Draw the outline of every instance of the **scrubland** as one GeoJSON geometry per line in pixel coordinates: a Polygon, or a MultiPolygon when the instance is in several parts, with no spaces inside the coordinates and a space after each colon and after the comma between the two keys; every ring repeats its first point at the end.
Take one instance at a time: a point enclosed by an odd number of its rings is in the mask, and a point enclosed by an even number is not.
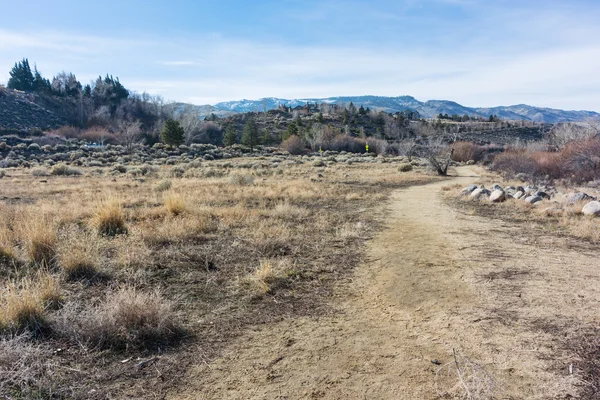
{"type": "Polygon", "coordinates": [[[413,161],[414,168],[399,170],[400,158],[357,164],[309,161],[299,158],[282,165],[271,164],[265,156],[247,160],[199,162],[174,166],[151,166],[61,167],[56,170],[13,168],[4,169],[0,207],[0,393],[11,398],[158,398],[177,383],[189,365],[212,360],[231,340],[252,327],[292,316],[326,313],[329,294],[361,262],[364,243],[380,225],[382,208],[392,189],[439,179],[425,174],[422,163],[413,161]]]}

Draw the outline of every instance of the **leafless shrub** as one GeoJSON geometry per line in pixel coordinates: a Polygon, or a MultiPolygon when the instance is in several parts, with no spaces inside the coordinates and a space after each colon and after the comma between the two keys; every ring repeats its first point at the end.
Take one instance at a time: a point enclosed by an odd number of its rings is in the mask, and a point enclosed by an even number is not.
{"type": "Polygon", "coordinates": [[[172,343],[181,336],[182,330],[178,323],[178,316],[174,309],[173,303],[165,299],[160,292],[144,292],[128,286],[107,293],[103,301],[97,306],[85,309],[73,303],[69,303],[61,310],[54,326],[56,333],[88,348],[152,348],[158,345],[167,345],[172,343]]]}
{"type": "MultiPolygon", "coordinates": [[[[37,395],[41,395],[52,392],[52,375],[53,365],[49,350],[38,345],[31,341],[30,334],[23,334],[17,336],[0,338],[0,394],[17,393],[24,398],[38,398],[37,395]]],[[[6,399],[13,398],[6,396],[6,399]]]]}
{"type": "Polygon", "coordinates": [[[288,152],[293,155],[300,155],[305,153],[306,149],[300,138],[295,135],[293,135],[281,143],[281,147],[288,152]]]}

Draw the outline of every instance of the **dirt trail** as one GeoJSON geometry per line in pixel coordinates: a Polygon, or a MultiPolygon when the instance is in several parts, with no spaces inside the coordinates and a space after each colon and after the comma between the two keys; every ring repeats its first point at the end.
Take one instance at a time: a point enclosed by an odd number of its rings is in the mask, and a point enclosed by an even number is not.
{"type": "MultiPolygon", "coordinates": [[[[172,399],[436,399],[441,391],[461,394],[456,376],[436,375],[439,367],[431,361],[452,362],[453,348],[486,370],[494,380],[494,398],[513,399],[567,398],[575,393],[576,374],[568,375],[569,358],[560,351],[557,339],[548,327],[575,320],[595,321],[600,295],[596,289],[600,278],[597,258],[592,254],[583,254],[551,239],[533,242],[522,235],[521,229],[506,222],[462,214],[445,204],[440,193],[443,186],[456,183],[466,185],[476,180],[474,167],[461,167],[453,180],[397,190],[390,201],[387,227],[369,244],[369,261],[357,270],[351,285],[340,291],[334,315],[316,319],[287,319],[275,325],[256,328],[232,344],[224,355],[209,365],[199,365],[190,372],[184,393],[173,393],[172,399]]],[[[485,375],[478,370],[476,378],[485,383],[485,375]]]]}

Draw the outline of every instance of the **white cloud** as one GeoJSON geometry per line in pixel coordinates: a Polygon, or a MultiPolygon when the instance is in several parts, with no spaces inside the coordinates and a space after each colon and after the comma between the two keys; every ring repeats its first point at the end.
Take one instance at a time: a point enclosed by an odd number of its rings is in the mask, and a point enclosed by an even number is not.
{"type": "MultiPolygon", "coordinates": [[[[263,41],[235,40],[216,35],[200,37],[138,38],[91,37],[57,32],[24,33],[0,30],[0,80],[5,80],[14,62],[24,57],[36,62],[46,77],[65,69],[87,79],[108,72],[120,77],[125,86],[132,89],[163,95],[166,99],[193,102],[198,104],[246,98],[275,97],[323,97],[345,95],[412,95],[420,99],[447,99],[471,106],[488,106],[524,103],[543,106],[600,110],[600,78],[596,68],[600,61],[600,46],[589,39],[579,41],[569,33],[562,34],[565,43],[544,45],[537,48],[526,47],[509,51],[487,47],[485,41],[473,45],[448,48],[395,46],[382,42],[329,46],[325,44],[286,45],[263,41]]],[[[584,24],[578,27],[578,32],[594,33],[597,29],[584,24]]],[[[547,28],[549,23],[537,22],[533,26],[538,32],[547,28]]]]}

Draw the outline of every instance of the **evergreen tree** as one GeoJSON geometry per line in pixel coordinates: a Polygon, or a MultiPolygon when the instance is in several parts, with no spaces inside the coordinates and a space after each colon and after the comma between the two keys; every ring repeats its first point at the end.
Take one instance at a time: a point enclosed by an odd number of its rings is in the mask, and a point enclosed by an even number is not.
{"type": "Polygon", "coordinates": [[[322,112],[319,112],[317,116],[317,120],[319,123],[323,123],[324,121],[323,115],[322,112]]]}
{"type": "Polygon", "coordinates": [[[346,108],[345,107],[342,113],[342,121],[345,126],[348,122],[348,112],[346,108]]]}
{"type": "Polygon", "coordinates": [[[302,127],[303,125],[302,120],[300,116],[301,115],[297,115],[297,116],[294,121],[297,127],[302,127]]]}
{"type": "Polygon", "coordinates": [[[34,72],[33,91],[40,93],[47,93],[51,92],[51,84],[49,80],[43,77],[39,71],[37,70],[37,66],[34,65],[34,72]]]}
{"type": "Polygon", "coordinates": [[[285,131],[283,137],[282,135],[282,140],[286,140],[290,137],[294,135],[298,135],[298,127],[295,122],[291,122],[288,126],[286,131],[285,131]]]}
{"type": "Polygon", "coordinates": [[[271,143],[271,135],[268,129],[264,129],[262,140],[262,144],[267,145],[271,143]]]}
{"type": "Polygon", "coordinates": [[[161,133],[161,138],[164,143],[169,146],[178,146],[184,143],[185,139],[184,129],[178,122],[172,119],[166,119],[163,129],[161,133]]]}
{"type": "Polygon", "coordinates": [[[8,88],[13,89],[24,91],[32,91],[34,88],[34,84],[35,78],[30,68],[29,64],[28,59],[24,58],[21,62],[17,62],[9,73],[10,75],[7,85],[8,88]]]}
{"type": "Polygon", "coordinates": [[[226,129],[225,135],[223,140],[225,146],[231,146],[237,143],[237,133],[234,125],[233,124],[229,124],[226,129]]]}
{"type": "Polygon", "coordinates": [[[359,114],[361,115],[365,115],[366,113],[366,111],[364,107],[362,106],[364,105],[361,105],[358,111],[359,114]]]}
{"type": "Polygon", "coordinates": [[[251,148],[251,150],[258,144],[259,136],[259,132],[256,123],[252,117],[249,117],[244,127],[241,142],[245,145],[251,148]]]}

